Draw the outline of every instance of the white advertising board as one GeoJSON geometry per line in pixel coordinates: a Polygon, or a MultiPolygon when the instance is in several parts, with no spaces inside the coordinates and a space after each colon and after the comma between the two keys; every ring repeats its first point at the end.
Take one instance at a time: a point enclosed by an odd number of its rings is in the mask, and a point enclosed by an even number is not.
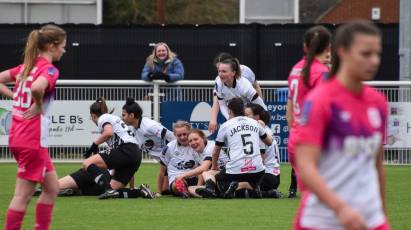
{"type": "MultiPolygon", "coordinates": [[[[98,137],[97,127],[90,118],[89,109],[90,105],[95,101],[57,101],[57,100],[52,103],[48,116],[50,121],[48,143],[53,146],[60,145],[89,145],[98,137]]],[[[11,124],[11,101],[0,100],[0,145],[8,145],[8,135],[11,124]]],[[[107,101],[108,110],[114,109],[113,115],[114,114],[121,117],[122,108],[126,101],[107,101]]],[[[137,101],[143,110],[143,116],[151,117],[151,101],[137,101]]]]}
{"type": "Polygon", "coordinates": [[[388,127],[387,134],[387,139],[386,148],[411,148],[411,103],[407,102],[390,102],[389,105],[388,127]]]}

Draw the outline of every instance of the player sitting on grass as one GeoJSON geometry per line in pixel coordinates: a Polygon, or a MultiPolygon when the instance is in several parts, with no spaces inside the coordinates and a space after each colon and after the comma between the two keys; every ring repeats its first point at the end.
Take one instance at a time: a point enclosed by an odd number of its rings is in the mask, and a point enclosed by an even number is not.
{"type": "Polygon", "coordinates": [[[174,133],[177,139],[167,144],[163,151],[161,158],[161,163],[167,170],[169,181],[169,187],[173,194],[186,198],[190,197],[186,186],[197,185],[198,181],[198,177],[196,176],[185,177],[184,180],[177,177],[184,175],[184,173],[188,172],[198,167],[199,163],[198,159],[198,155],[189,145],[189,141],[188,137],[191,130],[191,126],[188,122],[184,121],[178,121],[174,124],[173,129],[174,133]]]}

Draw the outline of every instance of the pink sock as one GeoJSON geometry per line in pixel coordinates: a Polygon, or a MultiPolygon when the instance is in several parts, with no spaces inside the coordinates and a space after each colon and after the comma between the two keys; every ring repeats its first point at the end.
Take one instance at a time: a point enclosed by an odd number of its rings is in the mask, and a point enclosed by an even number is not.
{"type": "Polygon", "coordinates": [[[35,230],[49,230],[51,222],[53,206],[55,206],[53,204],[49,204],[37,203],[36,208],[36,217],[35,230]]]}
{"type": "Polygon", "coordinates": [[[24,211],[17,211],[10,209],[7,210],[5,225],[5,230],[20,230],[25,213],[24,211]]]}

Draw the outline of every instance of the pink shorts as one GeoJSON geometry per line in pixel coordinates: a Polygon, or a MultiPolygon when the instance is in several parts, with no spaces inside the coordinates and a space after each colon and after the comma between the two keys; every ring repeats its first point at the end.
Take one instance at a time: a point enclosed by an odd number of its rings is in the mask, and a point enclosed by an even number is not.
{"type": "Polygon", "coordinates": [[[20,147],[10,147],[11,151],[16,159],[18,165],[18,169],[17,176],[22,179],[37,182],[43,182],[46,172],[54,171],[54,167],[51,161],[47,148],[33,149],[24,148],[20,147]]]}

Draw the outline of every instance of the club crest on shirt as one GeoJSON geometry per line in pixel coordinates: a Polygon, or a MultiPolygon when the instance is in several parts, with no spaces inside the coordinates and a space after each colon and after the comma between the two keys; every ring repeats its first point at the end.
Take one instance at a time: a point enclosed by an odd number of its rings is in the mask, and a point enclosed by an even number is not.
{"type": "Polygon", "coordinates": [[[382,124],[382,120],[379,112],[377,108],[373,107],[371,107],[367,109],[368,119],[370,123],[373,128],[380,128],[382,124]]]}
{"type": "Polygon", "coordinates": [[[53,67],[48,67],[47,73],[51,76],[54,76],[55,72],[56,74],[56,69],[53,67]]]}
{"type": "Polygon", "coordinates": [[[322,72],[321,77],[323,80],[328,80],[329,78],[329,72],[322,72]]]}

